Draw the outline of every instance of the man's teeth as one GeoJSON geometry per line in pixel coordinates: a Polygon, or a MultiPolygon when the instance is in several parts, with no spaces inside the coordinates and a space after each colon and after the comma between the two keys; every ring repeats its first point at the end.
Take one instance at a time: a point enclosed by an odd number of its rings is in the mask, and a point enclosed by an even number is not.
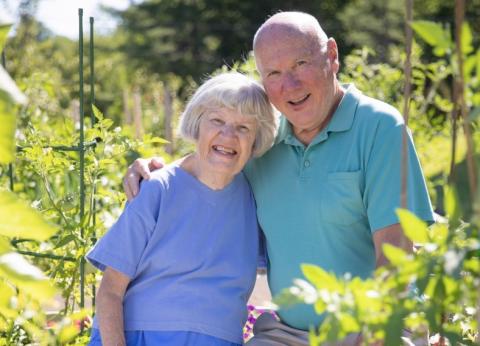
{"type": "Polygon", "coordinates": [[[220,145],[215,145],[213,146],[214,150],[221,152],[225,154],[229,154],[233,155],[236,154],[236,151],[230,148],[225,147],[220,145]]]}
{"type": "Polygon", "coordinates": [[[300,99],[298,100],[292,101],[294,100],[289,101],[289,103],[293,105],[297,105],[301,103],[307,99],[310,95],[311,94],[308,94],[306,95],[300,99]]]}

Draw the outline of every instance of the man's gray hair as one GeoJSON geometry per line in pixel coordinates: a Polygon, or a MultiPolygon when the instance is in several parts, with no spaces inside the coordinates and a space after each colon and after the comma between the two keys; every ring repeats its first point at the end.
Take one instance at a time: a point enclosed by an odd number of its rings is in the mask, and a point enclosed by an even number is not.
{"type": "Polygon", "coordinates": [[[255,118],[257,122],[257,130],[253,147],[252,155],[256,157],[260,156],[271,147],[278,127],[278,117],[273,107],[269,101],[262,85],[255,81],[255,80],[237,72],[230,72],[220,74],[210,78],[199,87],[191,98],[181,116],[179,127],[180,134],[183,138],[191,140],[195,142],[198,140],[200,120],[204,114],[215,109],[224,108],[234,110],[243,115],[251,116],[255,118]]]}

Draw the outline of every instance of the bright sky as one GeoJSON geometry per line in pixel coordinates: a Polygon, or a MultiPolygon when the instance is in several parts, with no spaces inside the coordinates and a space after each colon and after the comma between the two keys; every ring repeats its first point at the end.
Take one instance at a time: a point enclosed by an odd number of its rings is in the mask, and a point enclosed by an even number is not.
{"type": "MultiPolygon", "coordinates": [[[[116,22],[109,15],[102,12],[99,5],[105,5],[113,7],[117,9],[124,9],[128,7],[130,0],[39,0],[36,18],[56,34],[66,36],[73,39],[78,38],[78,8],[83,8],[83,19],[84,32],[88,32],[89,24],[89,17],[93,16],[95,20],[95,32],[106,32],[112,29],[116,26],[116,22]]],[[[19,0],[7,0],[7,7],[4,12],[0,5],[0,11],[6,14],[7,19],[14,20],[14,15],[18,6],[19,0]]],[[[133,2],[139,2],[138,0],[133,2]]]]}

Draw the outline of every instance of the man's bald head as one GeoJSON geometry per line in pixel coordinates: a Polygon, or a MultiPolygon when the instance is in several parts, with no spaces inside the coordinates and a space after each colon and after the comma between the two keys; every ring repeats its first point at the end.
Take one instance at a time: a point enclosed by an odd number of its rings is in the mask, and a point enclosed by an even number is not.
{"type": "Polygon", "coordinates": [[[260,27],[254,36],[253,45],[254,50],[260,45],[273,39],[278,39],[280,35],[284,37],[288,36],[292,37],[301,35],[311,40],[312,44],[317,43],[320,47],[327,42],[328,38],[316,18],[309,14],[301,12],[280,12],[267,19],[260,27]]]}

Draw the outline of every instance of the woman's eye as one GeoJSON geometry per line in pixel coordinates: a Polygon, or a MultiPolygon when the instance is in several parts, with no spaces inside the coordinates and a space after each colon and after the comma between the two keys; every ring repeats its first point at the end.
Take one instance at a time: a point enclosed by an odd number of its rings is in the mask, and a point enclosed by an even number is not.
{"type": "Polygon", "coordinates": [[[268,77],[275,77],[279,75],[279,72],[277,71],[272,71],[268,73],[267,76],[268,77]]]}
{"type": "Polygon", "coordinates": [[[251,130],[250,129],[249,127],[244,125],[240,125],[239,127],[238,125],[238,130],[242,133],[247,133],[251,130]]]}
{"type": "Polygon", "coordinates": [[[211,119],[211,122],[216,125],[223,125],[224,122],[220,119],[216,118],[212,118],[214,119],[211,119]]]}
{"type": "Polygon", "coordinates": [[[305,65],[307,62],[304,60],[299,60],[301,61],[297,61],[297,65],[300,66],[305,65]]]}

